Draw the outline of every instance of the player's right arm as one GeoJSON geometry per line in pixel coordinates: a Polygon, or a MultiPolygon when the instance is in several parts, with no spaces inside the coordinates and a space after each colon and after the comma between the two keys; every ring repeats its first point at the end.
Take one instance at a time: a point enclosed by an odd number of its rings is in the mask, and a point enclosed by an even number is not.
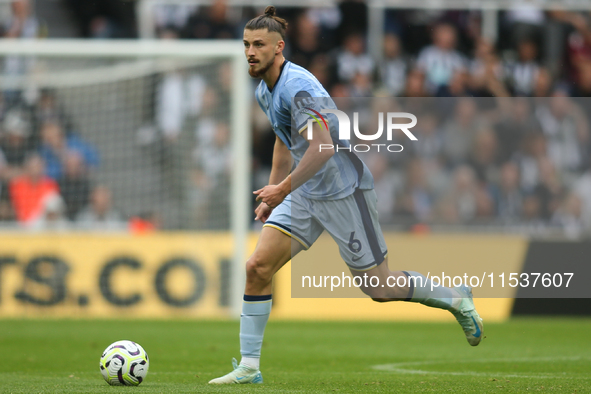
{"type": "MultiPolygon", "coordinates": [[[[274,146],[273,156],[271,172],[268,185],[277,185],[283,181],[290,173],[292,165],[292,157],[290,152],[286,145],[282,142],[280,138],[276,136],[276,140],[274,146]]],[[[269,207],[266,203],[261,202],[255,210],[256,215],[255,220],[260,220],[264,224],[271,213],[273,208],[269,207]]]]}
{"type": "Polygon", "coordinates": [[[291,170],[292,164],[292,157],[290,151],[280,138],[276,136],[273,154],[272,167],[269,181],[269,185],[277,185],[283,181],[289,174],[291,170]]]}

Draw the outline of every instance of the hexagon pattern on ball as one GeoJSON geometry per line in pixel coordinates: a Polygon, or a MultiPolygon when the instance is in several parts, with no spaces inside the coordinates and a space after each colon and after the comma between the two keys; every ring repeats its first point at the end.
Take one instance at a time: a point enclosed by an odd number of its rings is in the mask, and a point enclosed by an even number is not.
{"type": "Polygon", "coordinates": [[[147,375],[149,367],[149,359],[147,354],[143,348],[138,344],[132,341],[126,340],[122,340],[113,343],[107,347],[100,357],[100,370],[103,377],[108,384],[114,385],[138,386],[144,380],[147,375]]]}

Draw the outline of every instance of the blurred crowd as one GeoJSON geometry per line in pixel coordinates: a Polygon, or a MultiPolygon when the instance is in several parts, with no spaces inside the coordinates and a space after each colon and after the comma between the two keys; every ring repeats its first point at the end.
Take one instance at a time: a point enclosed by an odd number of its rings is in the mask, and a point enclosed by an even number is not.
{"type": "MultiPolygon", "coordinates": [[[[548,98],[512,97],[482,98],[467,97],[453,98],[378,98],[368,102],[369,121],[361,122],[360,129],[377,130],[377,112],[411,112],[417,116],[419,122],[412,130],[418,141],[409,141],[404,134],[395,135],[394,141],[381,140],[376,143],[396,143],[405,147],[401,153],[375,152],[359,153],[374,175],[381,223],[395,224],[422,231],[426,225],[439,226],[487,226],[538,235],[554,233],[576,238],[588,234],[591,227],[591,159],[589,143],[589,116],[583,107],[591,105],[591,98],[577,101],[561,92],[557,92],[548,98]]],[[[365,108],[357,107],[361,119],[365,108]]]]}
{"type": "Polygon", "coordinates": [[[20,91],[6,91],[0,97],[0,226],[14,229],[14,224],[23,229],[41,231],[61,231],[74,230],[97,231],[128,231],[139,234],[160,228],[160,218],[153,212],[136,212],[132,215],[124,215],[114,206],[112,191],[108,185],[96,182],[96,174],[100,166],[100,156],[98,148],[84,139],[76,129],[73,122],[59,103],[54,91],[45,89],[30,103],[20,91]]]}
{"type": "MultiPolygon", "coordinates": [[[[483,37],[483,13],[479,10],[387,10],[384,25],[385,32],[381,56],[371,56],[368,50],[368,7],[364,1],[343,1],[318,8],[278,8],[278,14],[290,23],[285,58],[310,70],[335,98],[379,97],[396,99],[391,104],[405,109],[414,99],[421,104],[416,107],[418,141],[402,153],[389,155],[362,154],[375,176],[382,222],[418,228],[422,225],[500,225],[532,233],[556,230],[573,237],[591,234],[591,138],[589,129],[591,84],[591,14],[587,12],[545,11],[527,2],[498,13],[497,37],[483,37]]],[[[196,211],[205,213],[201,221],[206,228],[220,227],[208,216],[214,203],[228,199],[230,169],[229,125],[219,109],[228,104],[232,76],[227,64],[212,78],[172,71],[159,80],[153,122],[169,145],[179,144],[189,118],[194,132],[189,197],[203,202],[196,211]]],[[[11,184],[15,178],[43,174],[49,179],[44,189],[65,190],[59,177],[76,176],[74,168],[82,167],[85,175],[98,165],[84,148],[72,149],[75,153],[61,154],[58,166],[50,152],[52,133],[81,144],[61,119],[39,120],[24,133],[17,117],[7,110],[2,117],[0,176],[4,181],[0,217],[11,217],[5,203],[19,193],[11,184]],[[10,140],[24,138],[28,146],[16,166],[10,140]]],[[[223,0],[213,0],[210,5],[176,4],[156,4],[154,10],[154,32],[160,39],[240,39],[245,22],[262,12],[259,8],[230,6],[223,0]]],[[[125,2],[113,0],[93,3],[67,1],[80,28],[81,36],[97,38],[137,37],[136,22],[125,2]]],[[[275,137],[269,124],[253,99],[253,187],[267,183],[275,137]]],[[[13,1],[11,18],[4,18],[4,36],[13,37],[40,36],[40,24],[31,13],[28,0],[13,1]]],[[[73,208],[62,191],[69,218],[75,221],[86,203],[73,208]]],[[[13,200],[14,216],[21,221],[25,214],[13,200]]],[[[109,194],[104,187],[87,187],[89,196],[95,188],[109,194]]]]}
{"type": "Polygon", "coordinates": [[[163,155],[160,165],[166,179],[179,181],[171,188],[177,190],[177,201],[186,201],[185,222],[189,228],[216,230],[224,230],[230,227],[230,205],[232,164],[231,135],[228,112],[232,86],[232,68],[230,62],[217,62],[214,70],[180,68],[162,74],[154,87],[156,98],[154,108],[153,124],[150,128],[161,137],[153,140],[153,147],[163,155]]]}
{"type": "MultiPolygon", "coordinates": [[[[387,15],[382,60],[369,55],[367,41],[367,8],[363,2],[341,2],[338,6],[316,9],[279,9],[290,23],[286,59],[308,68],[328,90],[332,97],[388,97],[415,98],[422,104],[410,111],[418,116],[418,143],[406,145],[405,153],[382,155],[362,154],[375,176],[380,205],[380,221],[419,229],[421,224],[452,226],[481,225],[509,226],[516,231],[541,234],[554,231],[574,237],[591,234],[591,139],[589,135],[591,79],[591,14],[572,12],[545,12],[534,7],[521,7],[501,13],[499,35],[496,44],[481,36],[482,14],[474,11],[389,11],[387,15]]],[[[264,116],[255,106],[254,136],[255,187],[264,185],[268,178],[274,137],[264,116]]],[[[176,31],[171,25],[161,25],[162,31],[173,29],[179,37],[211,38],[228,36],[229,19],[224,24],[218,20],[209,31],[209,35],[191,36],[190,21],[176,31]]],[[[216,2],[212,8],[199,10],[205,21],[208,11],[222,16],[223,2],[216,2]]],[[[240,38],[242,26],[237,22],[233,37],[240,38]]],[[[405,106],[398,100],[392,107],[405,106]]]]}
{"type": "Polygon", "coordinates": [[[0,99],[0,114],[2,135],[0,133],[0,222],[19,222],[24,228],[42,230],[50,229],[61,230],[75,227],[80,228],[115,229],[121,226],[121,218],[111,205],[111,195],[108,187],[92,184],[92,174],[99,164],[99,155],[95,147],[81,139],[55,98],[53,92],[47,90],[42,92],[35,105],[26,105],[17,92],[6,92],[0,99]]]}

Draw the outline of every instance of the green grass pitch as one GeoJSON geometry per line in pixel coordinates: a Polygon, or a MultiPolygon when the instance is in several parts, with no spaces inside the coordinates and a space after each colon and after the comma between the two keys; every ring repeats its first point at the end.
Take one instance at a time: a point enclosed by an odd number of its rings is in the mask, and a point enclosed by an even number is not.
{"type": "Polygon", "coordinates": [[[238,322],[189,321],[93,320],[0,320],[0,393],[9,393],[345,393],[443,393],[489,393],[544,392],[591,393],[591,319],[515,319],[506,323],[485,323],[485,340],[475,349],[468,345],[458,324],[448,323],[328,322],[269,322],[263,349],[262,370],[265,383],[261,385],[208,386],[207,381],[230,371],[232,357],[239,357],[238,322]],[[99,357],[106,346],[119,339],[133,339],[145,348],[150,358],[150,368],[146,381],[138,387],[109,387],[99,373],[99,357]]]}

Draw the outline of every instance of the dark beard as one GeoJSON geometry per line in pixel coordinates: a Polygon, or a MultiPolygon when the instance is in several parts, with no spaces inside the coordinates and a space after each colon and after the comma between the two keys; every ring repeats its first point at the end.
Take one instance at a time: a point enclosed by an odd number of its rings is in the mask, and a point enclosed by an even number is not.
{"type": "Polygon", "coordinates": [[[253,78],[258,78],[262,75],[266,73],[272,66],[274,62],[275,58],[275,55],[269,62],[269,63],[265,65],[262,69],[256,72],[254,71],[253,71],[250,67],[248,71],[250,76],[253,78]]]}

